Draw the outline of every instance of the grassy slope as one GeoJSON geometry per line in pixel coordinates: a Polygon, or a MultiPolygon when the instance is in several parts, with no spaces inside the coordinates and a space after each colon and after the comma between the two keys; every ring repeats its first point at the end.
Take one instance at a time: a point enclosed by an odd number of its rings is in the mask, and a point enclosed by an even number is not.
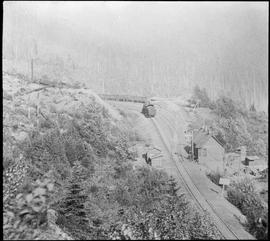
{"type": "MultiPolygon", "coordinates": [[[[35,235],[51,233],[47,225],[46,217],[49,208],[55,209],[59,214],[66,198],[69,197],[70,188],[72,178],[76,178],[81,189],[87,198],[83,204],[83,210],[89,223],[89,230],[75,223],[69,226],[76,218],[77,208],[71,219],[57,218],[57,224],[71,236],[77,239],[109,237],[123,235],[123,225],[128,226],[132,236],[150,238],[153,234],[163,238],[208,237],[221,237],[209,221],[206,216],[202,216],[186,204],[183,197],[177,197],[172,194],[173,190],[169,183],[169,178],[165,173],[147,168],[133,170],[133,157],[128,151],[130,137],[128,131],[129,127],[123,118],[114,110],[101,101],[91,90],[67,88],[48,88],[44,90],[26,93],[41,87],[36,84],[27,82],[27,80],[4,74],[4,141],[3,139],[5,176],[11,176],[18,187],[14,194],[23,193],[22,197],[26,199],[26,206],[21,207],[12,202],[9,215],[13,214],[4,226],[6,238],[15,237],[21,239],[36,237],[28,230],[38,231],[35,235]],[[41,214],[45,219],[39,228],[32,221],[40,217],[40,213],[34,211],[33,202],[28,203],[27,193],[35,193],[34,184],[46,175],[54,185],[53,191],[46,198],[46,205],[41,214]],[[25,176],[18,175],[13,168],[17,163],[23,163],[28,167],[25,176]],[[31,216],[20,216],[21,211],[32,210],[31,216]],[[76,164],[80,166],[79,176],[74,174],[76,164]],[[176,230],[166,228],[170,223],[177,226],[176,230]],[[142,229],[139,223],[146,227],[152,228],[153,232],[142,229]],[[165,219],[168,214],[172,215],[171,221],[165,219]],[[26,236],[21,230],[27,231],[30,236],[26,236]],[[25,218],[32,220],[29,225],[25,218]]],[[[4,179],[4,189],[11,190],[10,179],[4,179]]]]}

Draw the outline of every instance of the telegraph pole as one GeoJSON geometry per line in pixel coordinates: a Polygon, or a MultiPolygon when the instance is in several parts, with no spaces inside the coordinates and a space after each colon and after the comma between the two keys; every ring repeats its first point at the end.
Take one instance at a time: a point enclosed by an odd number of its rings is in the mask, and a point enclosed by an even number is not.
{"type": "Polygon", "coordinates": [[[241,161],[245,161],[246,157],[246,146],[241,146],[241,151],[239,160],[238,173],[239,175],[240,173],[240,165],[241,161]]]}
{"type": "Polygon", "coordinates": [[[193,148],[194,150],[193,145],[193,129],[191,133],[192,134],[191,137],[191,160],[194,161],[194,152],[193,148]]]}
{"type": "Polygon", "coordinates": [[[246,157],[246,146],[241,146],[241,156],[240,161],[245,161],[246,157]]]}
{"type": "Polygon", "coordinates": [[[34,80],[34,61],[37,60],[38,56],[38,48],[36,40],[33,37],[31,41],[30,45],[31,43],[30,55],[30,59],[31,75],[31,82],[35,81],[34,80]]]}
{"type": "Polygon", "coordinates": [[[34,76],[34,61],[32,57],[31,59],[31,82],[33,82],[34,76]]]}

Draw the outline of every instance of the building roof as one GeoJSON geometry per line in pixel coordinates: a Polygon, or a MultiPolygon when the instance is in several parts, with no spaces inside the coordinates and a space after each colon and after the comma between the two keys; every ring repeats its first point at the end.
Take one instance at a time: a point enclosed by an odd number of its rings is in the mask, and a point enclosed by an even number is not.
{"type": "Polygon", "coordinates": [[[209,139],[212,138],[222,147],[224,147],[224,141],[217,137],[213,135],[209,134],[209,133],[202,130],[199,130],[199,131],[195,133],[193,141],[196,145],[197,148],[200,148],[204,146],[204,144],[206,144],[209,139]]]}
{"type": "Polygon", "coordinates": [[[223,147],[224,147],[226,143],[224,139],[218,136],[213,136],[215,135],[211,136],[223,147]]]}
{"type": "Polygon", "coordinates": [[[246,157],[245,161],[242,161],[242,165],[243,163],[244,165],[249,167],[250,169],[255,170],[257,169],[261,171],[267,169],[268,167],[268,163],[263,159],[258,158],[260,157],[254,156],[250,156],[248,157],[250,158],[246,157]]]}
{"type": "Polygon", "coordinates": [[[259,160],[259,157],[257,156],[246,156],[247,159],[251,161],[259,160]]]}
{"type": "Polygon", "coordinates": [[[267,167],[268,166],[266,161],[262,159],[257,159],[253,161],[251,161],[249,162],[249,166],[266,166],[267,167]]]}
{"type": "Polygon", "coordinates": [[[255,166],[247,166],[253,171],[257,171],[261,172],[268,169],[267,165],[257,165],[255,166]]]}

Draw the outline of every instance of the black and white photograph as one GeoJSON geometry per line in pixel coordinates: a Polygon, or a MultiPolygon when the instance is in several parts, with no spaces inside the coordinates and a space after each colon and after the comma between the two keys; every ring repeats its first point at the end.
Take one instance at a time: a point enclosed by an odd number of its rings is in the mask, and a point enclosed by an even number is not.
{"type": "Polygon", "coordinates": [[[268,240],[268,105],[269,1],[3,1],[2,44],[3,173],[3,240],[268,240]]]}

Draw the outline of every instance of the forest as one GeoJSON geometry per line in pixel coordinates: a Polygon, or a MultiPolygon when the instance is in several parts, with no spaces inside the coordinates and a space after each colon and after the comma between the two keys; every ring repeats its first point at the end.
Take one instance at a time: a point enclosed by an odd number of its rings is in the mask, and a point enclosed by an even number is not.
{"type": "Polygon", "coordinates": [[[220,95],[216,101],[211,101],[210,97],[207,94],[206,89],[201,89],[197,86],[195,86],[191,100],[191,102],[195,103],[199,100],[199,107],[209,108],[215,117],[211,119],[207,119],[205,123],[208,127],[212,129],[214,134],[219,137],[225,142],[225,148],[227,152],[233,152],[238,147],[244,145],[247,147],[247,155],[257,155],[265,160],[268,160],[268,118],[265,112],[257,111],[253,105],[248,109],[243,106],[240,102],[237,102],[226,96],[220,95]]]}
{"type": "Polygon", "coordinates": [[[14,68],[29,76],[31,75],[31,63],[33,59],[34,78],[54,78],[59,81],[84,83],[90,88],[99,93],[118,94],[128,94],[148,96],[160,96],[169,97],[183,95],[191,92],[195,85],[205,88],[212,101],[222,94],[242,103],[247,107],[254,105],[257,110],[267,111],[268,105],[268,39],[268,4],[251,2],[247,3],[219,3],[211,6],[207,3],[172,3],[168,5],[161,2],[131,3],[120,3],[114,5],[109,3],[86,3],[82,6],[71,3],[24,3],[6,2],[4,6],[3,51],[4,70],[10,71],[14,68]]]}

